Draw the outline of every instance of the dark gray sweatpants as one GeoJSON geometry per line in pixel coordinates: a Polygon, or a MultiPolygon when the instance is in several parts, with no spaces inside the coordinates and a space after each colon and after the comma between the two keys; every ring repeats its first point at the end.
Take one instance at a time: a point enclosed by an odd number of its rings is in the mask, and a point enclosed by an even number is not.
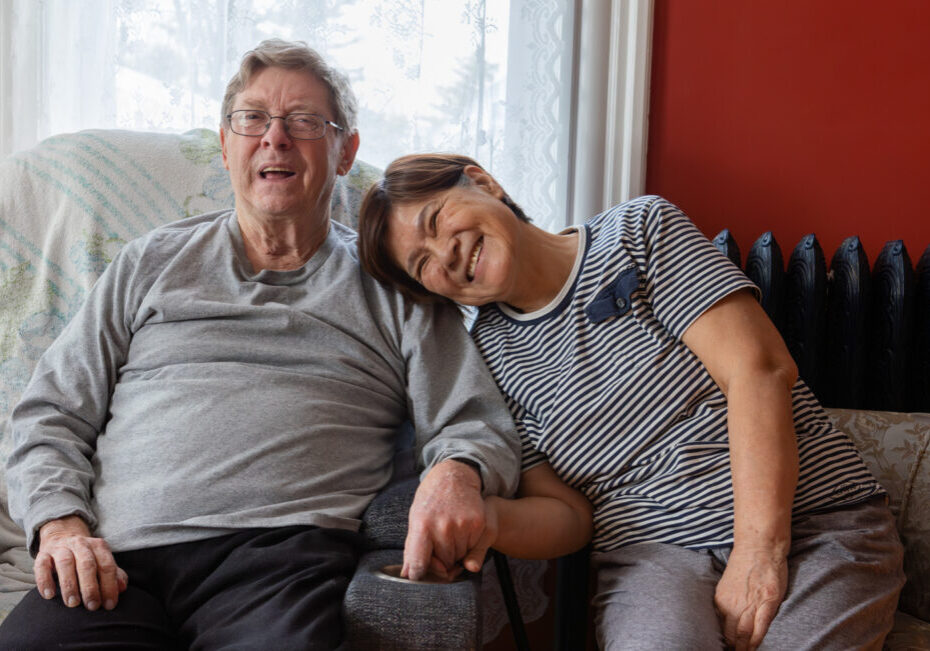
{"type": "MultiPolygon", "coordinates": [[[[792,527],[792,544],[788,559],[789,572],[787,594],[759,649],[786,651],[817,650],[879,649],[891,627],[899,593],[905,581],[902,566],[903,550],[890,512],[882,496],[842,509],[796,517],[792,527]]],[[[599,649],[607,650],[712,650],[725,648],[722,633],[713,605],[715,587],[725,568],[730,548],[695,550],[664,544],[642,544],[592,556],[597,573],[597,592],[594,602],[599,649]]]]}

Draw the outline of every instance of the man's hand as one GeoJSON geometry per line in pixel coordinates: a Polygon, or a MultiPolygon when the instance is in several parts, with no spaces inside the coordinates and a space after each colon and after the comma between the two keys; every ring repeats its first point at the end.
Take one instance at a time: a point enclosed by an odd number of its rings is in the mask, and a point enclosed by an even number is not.
{"type": "Polygon", "coordinates": [[[446,460],[433,467],[418,487],[409,514],[408,534],[406,538],[402,576],[418,581],[431,569],[439,576],[452,579],[461,569],[455,564],[471,552],[469,560],[472,565],[482,562],[484,554],[478,560],[476,547],[485,529],[485,507],[481,495],[481,480],[477,471],[469,465],[453,460],[446,460]]]}
{"type": "Polygon", "coordinates": [[[714,600],[727,644],[738,651],[753,650],[760,645],[784,597],[787,587],[787,562],[783,556],[767,551],[739,551],[734,547],[724,572],[717,586],[714,600]]]}
{"type": "Polygon", "coordinates": [[[51,599],[55,597],[55,582],[52,574],[57,574],[64,603],[69,607],[77,607],[82,601],[88,610],[97,610],[101,605],[109,611],[116,607],[119,593],[128,587],[128,577],[122,569],[118,568],[107,544],[103,539],[92,537],[86,523],[79,516],[69,516],[45,523],[39,530],[40,544],[34,567],[37,589],[44,598],[51,599]]]}

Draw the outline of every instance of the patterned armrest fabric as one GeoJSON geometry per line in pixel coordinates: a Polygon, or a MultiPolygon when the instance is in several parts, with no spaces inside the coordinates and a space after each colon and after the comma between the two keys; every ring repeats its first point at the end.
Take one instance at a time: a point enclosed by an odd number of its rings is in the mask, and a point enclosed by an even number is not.
{"type": "Polygon", "coordinates": [[[930,623],[930,414],[837,409],[827,409],[838,428],[852,437],[869,468],[889,494],[891,507],[896,516],[898,529],[905,547],[905,569],[907,581],[900,598],[899,607],[901,611],[930,623]]]}

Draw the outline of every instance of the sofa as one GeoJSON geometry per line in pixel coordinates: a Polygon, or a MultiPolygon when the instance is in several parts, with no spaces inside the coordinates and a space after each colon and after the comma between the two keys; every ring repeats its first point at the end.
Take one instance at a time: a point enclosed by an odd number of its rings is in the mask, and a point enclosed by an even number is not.
{"type": "MultiPolygon", "coordinates": [[[[165,222],[232,205],[233,195],[221,158],[217,132],[200,128],[183,134],[159,134],[112,130],[94,130],[56,136],[0,162],[0,462],[5,462],[10,450],[8,419],[40,355],[74,314],[95,280],[124,243],[165,222]]],[[[488,563],[483,573],[451,586],[414,584],[385,577],[382,568],[399,562],[406,522],[404,505],[415,485],[412,450],[400,447],[395,466],[396,482],[372,504],[364,519],[369,548],[347,595],[346,617],[355,649],[439,649],[476,648],[498,636],[508,622],[493,564],[488,563]]],[[[889,492],[906,548],[907,586],[902,594],[899,617],[886,646],[891,649],[930,648],[930,414],[868,404],[868,408],[830,409],[830,416],[854,438],[869,466],[889,492]]],[[[585,649],[586,616],[573,607],[586,600],[575,593],[558,594],[556,613],[543,586],[547,563],[510,561],[523,620],[541,625],[543,613],[555,616],[555,634],[535,635],[538,645],[585,649]]],[[[24,535],[6,513],[6,484],[0,476],[0,619],[32,588],[31,559],[24,546],[24,535]]],[[[333,218],[353,227],[360,195],[379,177],[378,169],[359,161],[337,184],[333,199],[333,218]]],[[[764,259],[757,267],[768,270],[773,279],[754,278],[758,285],[780,282],[775,263],[767,267],[764,259]]],[[[741,263],[733,243],[724,238],[718,246],[741,263]]],[[[494,648],[514,648],[505,630],[494,648]]],[[[588,585],[584,576],[569,583],[588,585]]]]}

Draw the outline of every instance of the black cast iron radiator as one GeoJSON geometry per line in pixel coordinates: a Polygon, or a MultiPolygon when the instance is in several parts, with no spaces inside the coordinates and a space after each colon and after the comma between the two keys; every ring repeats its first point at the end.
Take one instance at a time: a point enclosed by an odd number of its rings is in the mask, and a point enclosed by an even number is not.
{"type": "Polygon", "coordinates": [[[802,238],[785,263],[780,246],[771,232],[766,232],[753,243],[743,266],[738,244],[726,228],[713,239],[714,244],[758,286],[762,293],[762,306],[781,333],[798,366],[799,373],[826,407],[930,412],[930,244],[914,266],[902,240],[888,241],[871,267],[858,237],[847,237],[833,255],[828,267],[822,248],[813,233],[802,238]]]}

